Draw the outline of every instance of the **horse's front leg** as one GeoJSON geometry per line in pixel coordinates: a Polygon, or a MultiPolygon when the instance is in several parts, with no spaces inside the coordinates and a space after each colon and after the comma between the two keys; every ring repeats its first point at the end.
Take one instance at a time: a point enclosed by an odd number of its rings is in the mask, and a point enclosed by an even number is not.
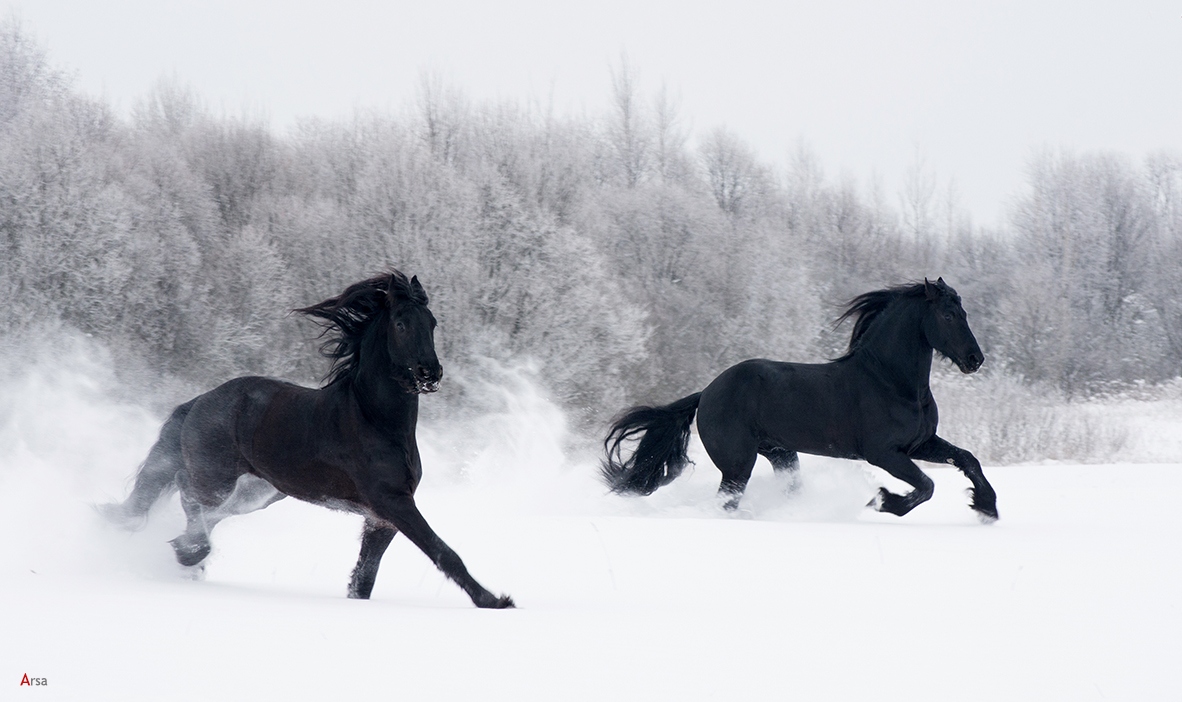
{"type": "Polygon", "coordinates": [[[470,597],[476,606],[482,608],[511,608],[515,606],[512,599],[505,595],[497,597],[482,586],[470,575],[459,556],[433,531],[417,508],[412,496],[394,493],[380,496],[374,501],[373,508],[376,516],[388,522],[408,537],[418,548],[424,552],[447,577],[457,583],[470,597]]]}
{"type": "Polygon", "coordinates": [[[894,477],[912,486],[913,490],[905,495],[899,495],[891,492],[885,488],[880,488],[879,493],[872,505],[879,511],[891,513],[902,517],[920,504],[930,499],[934,492],[934,483],[927,475],[923,473],[907,455],[899,451],[886,450],[865,457],[868,462],[885,470],[894,477]]]}
{"type": "Polygon", "coordinates": [[[359,557],[352,574],[348,590],[348,598],[369,599],[376,580],[377,573],[383,554],[398,531],[388,524],[372,519],[366,519],[363,531],[359,557]]]}
{"type": "Polygon", "coordinates": [[[972,507],[977,513],[983,523],[992,523],[998,519],[995,491],[983,474],[980,463],[971,452],[956,446],[937,436],[933,435],[930,439],[919,447],[911,454],[912,458],[929,462],[953,464],[971,481],[973,486],[970,491],[972,507]]]}

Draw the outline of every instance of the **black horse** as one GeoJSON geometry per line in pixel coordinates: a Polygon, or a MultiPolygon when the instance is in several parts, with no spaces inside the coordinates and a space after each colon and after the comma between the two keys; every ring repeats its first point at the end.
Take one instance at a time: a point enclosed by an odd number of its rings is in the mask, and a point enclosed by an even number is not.
{"type": "Polygon", "coordinates": [[[730,509],[737,507],[759,454],[767,458],[778,473],[798,469],[798,452],[868,461],[915,488],[907,495],[897,495],[881,487],[872,507],[901,516],[932,496],[934,485],[912,460],[949,463],[960,469],[972,483],[972,507],[985,523],[997,520],[996,495],[973,454],[937,436],[938,411],[928,383],[934,350],[951,359],[965,374],[975,372],[984,360],[957,293],[941,280],[868,292],[853,299],[838,321],[855,320],[847,354],[826,364],[784,363],[761,359],[744,361],[726,370],[703,390],[663,407],[638,406],[627,410],[615,421],[605,441],[606,456],[601,475],[614,492],[648,494],[679,476],[688,461],[686,450],[695,412],[702,444],[723,476],[720,488],[730,509]],[[632,455],[624,461],[621,446],[634,438],[640,441],[632,455]]]}
{"type": "Polygon", "coordinates": [[[124,503],[106,507],[108,516],[130,527],[143,521],[156,499],[176,486],[187,518],[187,530],[171,542],[181,565],[196,566],[210,553],[209,531],[224,518],[261,509],[287,496],[365,516],[359,557],[348,590],[349,598],[369,598],[384,551],[400,530],[471,597],[477,608],[512,608],[509,596],[496,597],[473,579],[456,553],[436,535],[419,511],[413,497],[422,474],[415,434],[420,394],[437,391],[443,373],[432,341],[436,324],[420,281],[393,271],[350,286],[339,296],[296,311],[318,320],[327,339],[320,351],[334,362],[323,388],[312,389],[264,377],[239,377],[175,408],[135,479],[133,491],[124,503]]]}

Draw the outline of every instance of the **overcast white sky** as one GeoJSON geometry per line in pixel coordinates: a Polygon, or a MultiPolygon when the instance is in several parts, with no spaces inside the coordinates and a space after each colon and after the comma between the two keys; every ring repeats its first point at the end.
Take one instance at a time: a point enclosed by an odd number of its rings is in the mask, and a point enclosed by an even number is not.
{"type": "Polygon", "coordinates": [[[48,48],[53,63],[76,73],[78,85],[126,110],[161,76],[174,74],[197,89],[211,105],[231,112],[264,110],[279,129],[301,116],[344,116],[358,107],[398,109],[414,96],[421,71],[437,70],[472,97],[549,101],[560,111],[599,113],[607,107],[610,67],[625,51],[648,93],[664,82],[680,96],[684,113],[697,133],[723,123],[744,138],[768,161],[780,165],[800,139],[812,146],[830,176],[846,173],[866,183],[876,172],[892,198],[918,149],[939,179],[954,178],[963,202],[981,224],[996,223],[1023,182],[1025,163],[1036,148],[1115,149],[1138,159],[1160,147],[1182,150],[1182,2],[1020,2],[964,3],[928,0],[847,2],[603,0],[580,4],[540,0],[504,2],[337,0],[0,0],[48,48]]]}

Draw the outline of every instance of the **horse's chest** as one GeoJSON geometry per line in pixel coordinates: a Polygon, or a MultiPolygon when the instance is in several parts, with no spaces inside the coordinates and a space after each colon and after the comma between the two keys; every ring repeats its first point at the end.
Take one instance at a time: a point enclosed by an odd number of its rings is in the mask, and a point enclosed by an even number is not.
{"type": "Polygon", "coordinates": [[[909,452],[927,441],[935,434],[937,419],[934,403],[925,400],[917,403],[900,412],[897,420],[898,426],[899,443],[909,452]]]}
{"type": "Polygon", "coordinates": [[[386,480],[407,485],[413,493],[422,478],[422,467],[417,444],[412,436],[409,440],[387,441],[373,447],[368,461],[370,471],[381,476],[386,480]]]}
{"type": "Polygon", "coordinates": [[[411,485],[412,492],[416,489],[422,477],[422,472],[421,461],[416,449],[411,456],[407,457],[407,469],[411,485]]]}

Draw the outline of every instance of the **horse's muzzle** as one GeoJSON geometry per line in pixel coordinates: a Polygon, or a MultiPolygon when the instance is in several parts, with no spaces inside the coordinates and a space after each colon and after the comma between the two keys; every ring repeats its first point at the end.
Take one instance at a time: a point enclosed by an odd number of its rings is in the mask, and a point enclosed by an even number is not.
{"type": "Polygon", "coordinates": [[[980,368],[984,361],[984,356],[980,351],[970,353],[963,363],[957,363],[962,373],[969,374],[976,372],[980,368]]]}
{"type": "Polygon", "coordinates": [[[435,364],[434,367],[419,366],[414,373],[415,383],[415,392],[418,394],[427,394],[436,392],[439,389],[443,373],[441,365],[435,364]]]}

